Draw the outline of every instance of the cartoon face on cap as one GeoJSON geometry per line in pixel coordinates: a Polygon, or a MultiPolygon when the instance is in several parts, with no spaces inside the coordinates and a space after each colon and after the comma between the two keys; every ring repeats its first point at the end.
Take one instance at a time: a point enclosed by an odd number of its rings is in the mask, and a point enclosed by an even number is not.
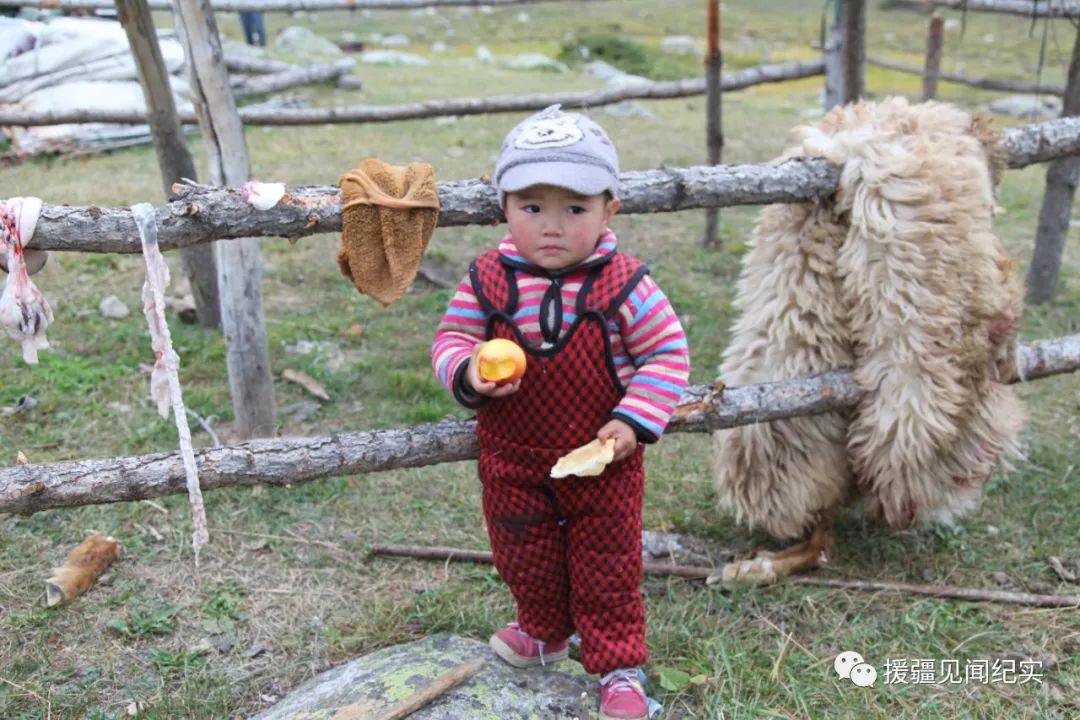
{"type": "Polygon", "coordinates": [[[563,115],[558,117],[537,118],[522,127],[520,132],[514,141],[514,147],[525,150],[535,150],[539,149],[563,147],[579,142],[583,139],[584,135],[575,118],[569,115],[563,115]]]}

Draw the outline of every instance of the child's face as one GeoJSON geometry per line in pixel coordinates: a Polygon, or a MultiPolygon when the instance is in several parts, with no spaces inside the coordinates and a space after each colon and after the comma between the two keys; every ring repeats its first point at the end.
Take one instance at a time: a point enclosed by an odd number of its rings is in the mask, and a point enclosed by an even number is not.
{"type": "Polygon", "coordinates": [[[508,220],[510,235],[521,254],[531,263],[547,270],[560,270],[582,262],[592,254],[599,238],[619,207],[619,199],[607,200],[606,195],[580,196],[566,189],[552,186],[534,186],[521,191],[507,194],[505,213],[508,220]]]}

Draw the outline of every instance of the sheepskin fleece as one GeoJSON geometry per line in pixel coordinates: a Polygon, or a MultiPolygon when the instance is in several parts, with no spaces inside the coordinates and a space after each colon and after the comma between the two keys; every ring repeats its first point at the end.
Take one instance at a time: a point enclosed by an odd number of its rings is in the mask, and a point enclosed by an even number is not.
{"type": "Polygon", "coordinates": [[[824,158],[843,167],[837,194],[817,203],[772,205],[763,210],[739,280],[736,306],[740,313],[721,368],[721,379],[730,386],[795,378],[849,366],[864,397],[855,410],[735,428],[715,434],[714,477],[720,500],[751,526],[760,526],[778,538],[796,538],[847,501],[862,497],[867,515],[898,529],[916,522],[946,522],[978,505],[983,485],[1003,458],[1014,450],[1023,415],[1013,391],[1003,383],[1015,374],[1016,335],[1022,294],[1015,268],[992,231],[994,188],[1000,164],[986,149],[995,145],[987,130],[965,113],[944,103],[911,104],[896,97],[877,103],[860,103],[833,110],[817,125],[796,129],[796,143],[784,155],[824,158]]]}

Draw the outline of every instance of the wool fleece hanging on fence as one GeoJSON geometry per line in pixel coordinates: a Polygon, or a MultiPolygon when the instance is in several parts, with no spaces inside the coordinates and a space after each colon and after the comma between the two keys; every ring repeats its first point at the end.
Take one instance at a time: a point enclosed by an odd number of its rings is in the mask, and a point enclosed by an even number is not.
{"type": "Polygon", "coordinates": [[[720,371],[727,386],[786,379],[852,366],[855,385],[865,393],[855,410],[740,427],[717,434],[714,472],[719,496],[744,520],[780,538],[795,538],[815,527],[826,527],[835,509],[860,496],[870,517],[898,529],[919,521],[945,522],[978,505],[984,482],[1015,446],[1023,415],[1014,392],[1004,383],[1016,373],[1016,343],[1022,293],[1014,266],[990,228],[995,208],[994,188],[1003,164],[994,154],[995,138],[976,118],[940,102],[912,105],[902,98],[835,108],[819,125],[797,129],[797,144],[784,156],[824,158],[843,167],[836,195],[815,203],[772,205],[763,211],[740,277],[736,306],[741,313],[720,371]]]}

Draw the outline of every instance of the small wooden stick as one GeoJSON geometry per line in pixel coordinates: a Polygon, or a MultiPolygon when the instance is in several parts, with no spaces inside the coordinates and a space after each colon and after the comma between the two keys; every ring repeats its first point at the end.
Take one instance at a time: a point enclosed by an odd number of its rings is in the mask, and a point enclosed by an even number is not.
{"type": "Polygon", "coordinates": [[[1018,604],[1040,607],[1080,608],[1080,595],[1059,595],[1026,593],[951,586],[922,585],[916,584],[821,578],[805,576],[787,578],[787,583],[864,591],[891,591],[949,599],[953,599],[1018,604]]]}
{"type": "MultiPolygon", "coordinates": [[[[949,586],[923,585],[872,581],[795,576],[787,578],[785,582],[792,584],[827,587],[861,591],[891,591],[951,599],[1018,604],[1041,607],[1074,607],[1080,609],[1080,595],[1059,595],[1024,593],[949,586]]],[[[442,560],[453,559],[481,563],[492,563],[492,553],[485,551],[474,551],[434,546],[398,545],[372,545],[370,552],[376,554],[442,560]]],[[[644,562],[644,569],[647,574],[705,580],[716,571],[709,568],[653,562],[644,562]]]]}
{"type": "Polygon", "coordinates": [[[400,720],[410,715],[480,671],[485,661],[481,659],[475,659],[458,665],[444,673],[409,697],[376,714],[371,713],[367,706],[344,706],[332,716],[330,720],[400,720]]]}
{"type": "MultiPolygon", "coordinates": [[[[436,546],[428,546],[385,544],[375,544],[370,547],[370,554],[405,557],[434,560],[457,560],[469,562],[493,564],[492,553],[488,551],[476,551],[436,546]]],[[[705,580],[713,571],[708,568],[680,565],[658,562],[644,561],[644,570],[647,574],[705,580]]]]}

